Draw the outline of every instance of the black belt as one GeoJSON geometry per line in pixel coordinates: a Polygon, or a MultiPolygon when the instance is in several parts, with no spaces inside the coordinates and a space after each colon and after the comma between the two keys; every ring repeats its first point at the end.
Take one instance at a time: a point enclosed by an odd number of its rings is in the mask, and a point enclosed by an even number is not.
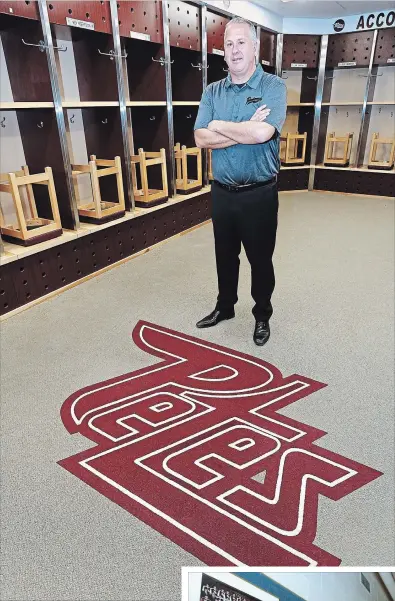
{"type": "Polygon", "coordinates": [[[263,182],[260,182],[243,185],[232,185],[224,184],[214,179],[214,183],[226,190],[230,192],[239,192],[251,190],[255,188],[262,187],[269,185],[277,181],[277,175],[272,178],[263,182]]]}

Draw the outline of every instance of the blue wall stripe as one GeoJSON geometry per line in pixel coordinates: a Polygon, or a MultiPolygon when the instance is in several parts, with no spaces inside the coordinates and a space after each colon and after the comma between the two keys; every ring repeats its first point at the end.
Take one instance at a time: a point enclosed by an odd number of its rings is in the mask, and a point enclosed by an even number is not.
{"type": "Polygon", "coordinates": [[[307,601],[303,599],[298,595],[290,591],[283,586],[262,573],[252,572],[234,572],[235,575],[252,584],[264,591],[272,594],[280,599],[280,601],[307,601]]]}

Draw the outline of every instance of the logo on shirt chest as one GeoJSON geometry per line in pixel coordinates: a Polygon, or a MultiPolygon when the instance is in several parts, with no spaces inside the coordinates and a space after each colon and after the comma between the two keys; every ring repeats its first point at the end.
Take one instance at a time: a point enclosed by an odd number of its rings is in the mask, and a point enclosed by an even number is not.
{"type": "Polygon", "coordinates": [[[246,101],[247,106],[249,104],[255,103],[262,100],[262,97],[248,97],[246,101]]]}

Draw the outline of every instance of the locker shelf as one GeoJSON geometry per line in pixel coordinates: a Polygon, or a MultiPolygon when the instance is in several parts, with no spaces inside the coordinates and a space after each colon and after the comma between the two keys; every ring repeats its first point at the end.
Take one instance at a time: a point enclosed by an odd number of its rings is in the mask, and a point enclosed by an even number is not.
{"type": "Polygon", "coordinates": [[[25,109],[29,109],[40,108],[38,109],[47,108],[54,108],[54,102],[0,102],[0,110],[8,110],[25,109]]]}
{"type": "Polygon", "coordinates": [[[119,107],[119,101],[86,101],[72,100],[70,101],[62,101],[63,108],[75,108],[96,107],[119,107]]]}

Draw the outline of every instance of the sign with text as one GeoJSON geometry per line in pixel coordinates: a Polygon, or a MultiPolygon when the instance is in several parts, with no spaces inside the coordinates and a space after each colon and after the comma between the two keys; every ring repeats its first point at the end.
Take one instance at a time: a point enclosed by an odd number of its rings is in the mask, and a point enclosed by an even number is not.
{"type": "Polygon", "coordinates": [[[90,30],[94,30],[95,29],[95,25],[93,22],[89,22],[76,19],[68,17],[66,17],[66,24],[69,26],[81,28],[90,30]]]}

